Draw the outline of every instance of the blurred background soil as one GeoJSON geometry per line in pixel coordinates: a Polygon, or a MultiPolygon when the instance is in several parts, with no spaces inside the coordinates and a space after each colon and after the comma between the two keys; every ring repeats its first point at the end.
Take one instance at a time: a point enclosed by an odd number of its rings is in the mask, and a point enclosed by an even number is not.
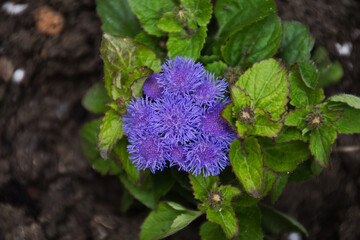
{"type": "MultiPolygon", "coordinates": [[[[126,213],[120,212],[121,186],[116,177],[101,176],[91,169],[81,150],[79,136],[80,127],[95,116],[87,113],[81,105],[81,98],[91,85],[102,78],[103,67],[99,54],[101,35],[101,25],[95,11],[94,0],[29,0],[27,9],[19,15],[10,15],[0,9],[0,215],[0,239],[80,239],[137,239],[141,224],[148,211],[136,209],[126,213]],[[23,68],[25,75],[21,82],[11,80],[12,72],[23,68]]],[[[289,184],[276,206],[297,219],[308,229],[311,239],[360,239],[360,152],[346,153],[336,152],[331,155],[332,168],[323,172],[318,178],[301,184],[293,183],[289,184]]],[[[308,25],[316,40],[316,45],[326,47],[332,60],[338,60],[342,63],[345,75],[342,81],[326,90],[327,96],[345,92],[360,96],[360,2],[352,0],[301,0],[293,1],[277,0],[279,13],[283,20],[298,20],[308,25]],[[340,55],[336,48],[336,44],[352,43],[351,56],[340,55]]],[[[172,239],[198,239],[197,224],[176,234],[172,239]]],[[[360,145],[360,135],[348,136],[339,136],[336,146],[360,145]]],[[[21,4],[26,1],[13,1],[21,4]]]]}

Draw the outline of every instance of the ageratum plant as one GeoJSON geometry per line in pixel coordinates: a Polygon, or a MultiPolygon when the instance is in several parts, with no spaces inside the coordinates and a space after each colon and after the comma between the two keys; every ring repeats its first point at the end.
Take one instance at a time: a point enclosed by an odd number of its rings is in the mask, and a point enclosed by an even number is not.
{"type": "Polygon", "coordinates": [[[313,49],[314,39],[306,26],[298,22],[281,21],[276,12],[276,6],[274,0],[220,0],[213,3],[209,0],[110,0],[104,1],[98,0],[97,10],[102,22],[103,34],[101,54],[104,64],[104,80],[91,87],[84,97],[83,104],[86,109],[96,114],[106,113],[103,117],[85,124],[81,131],[83,150],[93,168],[103,174],[117,175],[124,188],[121,209],[126,212],[136,199],[151,210],[141,228],[140,239],[145,240],[164,238],[184,228],[196,219],[201,222],[200,235],[202,240],[223,239],[276,239],[280,233],[295,231],[307,236],[307,230],[297,221],[273,208],[268,204],[276,202],[288,182],[306,180],[321,173],[322,169],[330,166],[330,153],[338,134],[360,133],[360,98],[352,95],[342,94],[325,98],[322,87],[338,81],[343,75],[339,62],[331,63],[324,48],[313,49]],[[262,201],[266,197],[266,204],[262,201]]]}

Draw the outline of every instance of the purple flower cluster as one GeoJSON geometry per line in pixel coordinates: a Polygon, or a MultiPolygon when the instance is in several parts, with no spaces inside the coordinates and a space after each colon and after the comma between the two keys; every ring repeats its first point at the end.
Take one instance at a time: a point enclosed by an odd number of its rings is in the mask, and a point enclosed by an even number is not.
{"type": "Polygon", "coordinates": [[[123,130],[129,137],[128,152],[133,163],[141,170],[149,168],[153,172],[163,169],[169,161],[170,166],[176,166],[181,170],[193,173],[195,175],[202,174],[206,176],[219,174],[229,163],[227,155],[229,151],[229,145],[236,137],[235,133],[227,122],[221,118],[220,114],[226,103],[225,98],[227,83],[214,77],[214,74],[207,72],[200,63],[195,63],[192,58],[177,57],[173,60],[169,60],[163,64],[161,73],[152,75],[144,82],[143,89],[146,97],[134,99],[127,105],[127,113],[123,117],[123,130]]]}

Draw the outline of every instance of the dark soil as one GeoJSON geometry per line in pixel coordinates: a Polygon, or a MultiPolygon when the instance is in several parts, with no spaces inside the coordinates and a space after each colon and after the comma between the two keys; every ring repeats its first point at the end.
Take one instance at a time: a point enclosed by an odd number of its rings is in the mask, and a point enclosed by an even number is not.
{"type": "MultiPolygon", "coordinates": [[[[140,226],[147,212],[144,208],[139,208],[127,213],[121,213],[120,204],[122,187],[116,177],[103,177],[92,170],[82,153],[78,134],[80,127],[94,116],[86,112],[81,105],[81,99],[87,89],[94,83],[102,78],[102,63],[99,57],[99,48],[101,37],[100,22],[95,12],[95,4],[93,0],[28,0],[29,8],[19,16],[10,16],[0,9],[0,56],[10,61],[15,69],[22,68],[27,72],[22,83],[0,80],[0,239],[137,239],[140,226]],[[37,31],[34,12],[39,6],[49,5],[65,18],[64,30],[57,36],[48,36],[37,31]]],[[[332,169],[326,170],[316,179],[300,184],[290,184],[277,204],[279,208],[295,217],[307,227],[311,239],[360,239],[360,160],[359,153],[339,153],[332,153],[332,169]]],[[[346,72],[342,82],[326,90],[327,95],[344,92],[360,95],[360,3],[352,0],[330,0],[314,1],[310,0],[286,1],[278,0],[279,15],[285,20],[297,20],[307,24],[317,40],[315,44],[325,46],[329,51],[330,57],[341,62],[346,72]],[[341,57],[336,50],[335,43],[352,42],[353,47],[351,57],[341,57]]],[[[360,135],[354,136],[340,136],[336,146],[360,145],[360,135]]],[[[197,239],[198,235],[196,227],[189,227],[171,239],[197,239]]],[[[0,73],[7,69],[1,68],[0,73]]]]}

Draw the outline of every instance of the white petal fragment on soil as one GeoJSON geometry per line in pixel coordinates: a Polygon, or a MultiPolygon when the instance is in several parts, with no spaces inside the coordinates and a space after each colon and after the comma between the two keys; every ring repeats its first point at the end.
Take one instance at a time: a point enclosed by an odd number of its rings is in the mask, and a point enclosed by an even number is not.
{"type": "Polygon", "coordinates": [[[12,80],[12,81],[16,83],[21,83],[23,80],[25,76],[25,70],[21,69],[17,69],[17,71],[16,69],[13,75],[12,80]]]}
{"type": "Polygon", "coordinates": [[[337,50],[339,55],[342,56],[349,56],[351,55],[352,47],[352,43],[350,42],[345,42],[344,44],[336,43],[335,42],[335,46],[337,50]]]}
{"type": "Polygon", "coordinates": [[[5,2],[2,6],[2,10],[4,10],[6,12],[11,15],[16,15],[20,14],[27,9],[28,5],[29,4],[16,4],[12,2],[5,2]]]}
{"type": "Polygon", "coordinates": [[[296,232],[292,232],[287,236],[287,240],[302,240],[302,237],[300,233],[296,232]]]}

